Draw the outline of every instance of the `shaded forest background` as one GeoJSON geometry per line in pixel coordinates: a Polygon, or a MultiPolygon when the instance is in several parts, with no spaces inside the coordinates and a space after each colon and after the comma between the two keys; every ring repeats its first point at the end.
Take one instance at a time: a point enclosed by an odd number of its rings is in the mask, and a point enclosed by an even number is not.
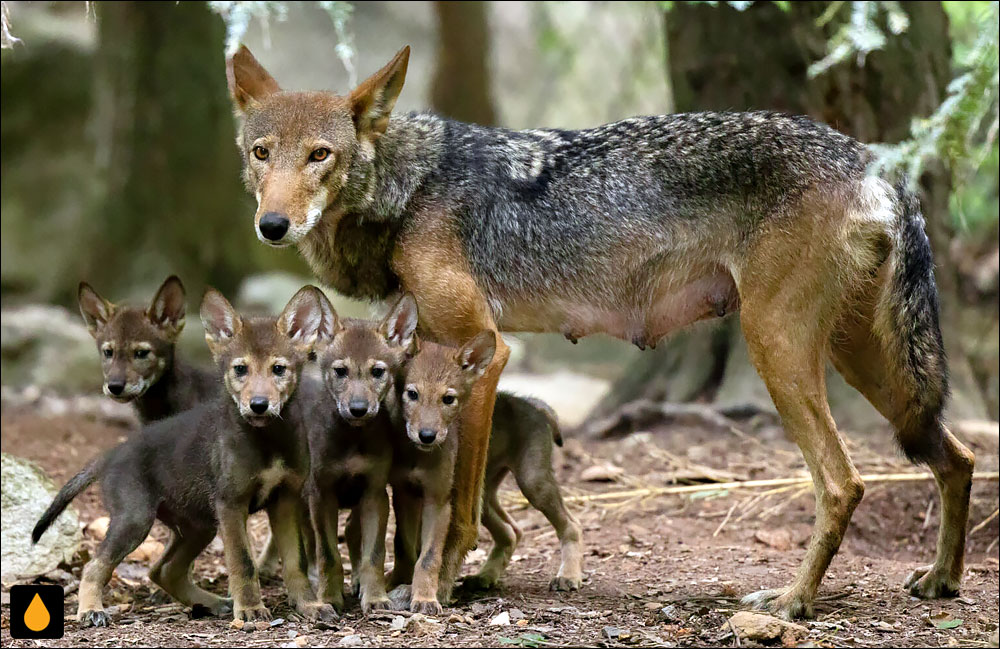
{"type": "MultiPolygon", "coordinates": [[[[810,115],[866,142],[898,143],[910,138],[912,121],[935,113],[997,8],[993,2],[900,4],[907,28],[900,31],[891,11],[872,14],[885,43],[864,56],[852,55],[816,75],[810,69],[830,52],[853,15],[852,3],[577,3],[477,2],[265,3],[271,10],[247,10],[248,3],[4,2],[14,43],[2,53],[0,286],[4,311],[37,302],[73,309],[77,281],[84,277],[112,299],[146,299],[165,276],[176,271],[185,280],[192,304],[208,282],[228,293],[247,290],[246,278],[264,273],[282,287],[307,281],[309,273],[294,250],[269,250],[258,244],[251,229],[252,203],[240,184],[233,118],[223,75],[226,44],[238,33],[285,87],[345,90],[381,65],[404,43],[414,48],[406,85],[396,110],[430,109],[458,119],[502,126],[581,128],[640,114],[695,110],[773,109],[810,115]]],[[[998,418],[998,160],[995,122],[986,121],[979,138],[984,158],[973,174],[933,159],[917,178],[936,258],[955,395],[952,418],[998,418]]],[[[518,353],[508,372],[565,384],[566,373],[592,378],[604,386],[574,408],[605,416],[635,398],[771,409],[764,388],[746,359],[736,319],[696,326],[645,354],[621,342],[595,336],[574,347],[558,336],[516,336],[518,353]]],[[[831,376],[831,401],[839,423],[856,427],[868,426],[878,415],[842,382],[831,376]]],[[[185,340],[193,354],[203,353],[197,325],[189,324],[185,340]]],[[[25,354],[4,342],[4,373],[25,354]]],[[[339,302],[348,312],[365,313],[366,306],[339,302]]]]}

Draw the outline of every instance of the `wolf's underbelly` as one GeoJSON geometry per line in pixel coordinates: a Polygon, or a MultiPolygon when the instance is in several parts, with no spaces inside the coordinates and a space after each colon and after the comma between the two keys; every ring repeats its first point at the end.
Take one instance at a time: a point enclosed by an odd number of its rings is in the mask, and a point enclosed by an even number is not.
{"type": "Polygon", "coordinates": [[[576,291],[577,295],[551,295],[505,300],[493,298],[493,302],[501,331],[547,332],[560,333],[572,341],[588,335],[602,333],[631,342],[642,348],[655,345],[662,338],[699,320],[722,317],[738,309],[739,299],[735,281],[729,271],[716,267],[685,278],[667,277],[648,290],[637,290],[631,295],[623,288],[621,295],[598,298],[587,295],[586,291],[576,291]]]}

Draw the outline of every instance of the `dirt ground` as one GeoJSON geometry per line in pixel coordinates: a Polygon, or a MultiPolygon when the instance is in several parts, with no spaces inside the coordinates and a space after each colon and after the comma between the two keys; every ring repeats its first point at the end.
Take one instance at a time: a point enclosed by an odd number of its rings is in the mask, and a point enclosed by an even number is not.
{"type": "MultiPolygon", "coordinates": [[[[298,619],[284,601],[278,581],[265,582],[265,600],[278,620],[262,631],[235,630],[223,619],[189,619],[189,611],[155,598],[142,563],[123,563],[105,593],[105,605],[113,607],[113,627],[79,630],[73,621],[82,558],[43,579],[61,583],[66,591],[66,636],[60,641],[14,641],[9,636],[9,594],[3,587],[2,646],[477,646],[486,645],[519,646],[749,646],[754,643],[735,638],[727,622],[745,593],[786,584],[802,557],[813,519],[813,498],[807,485],[725,491],[711,482],[804,476],[804,464],[795,448],[774,425],[749,425],[743,432],[721,433],[686,427],[662,427],[613,441],[569,441],[556,455],[557,472],[571,508],[585,528],[585,584],[578,593],[551,593],[546,588],[560,561],[554,532],[538,512],[521,506],[514,482],[508,481],[503,497],[525,534],[499,590],[465,594],[439,618],[411,621],[408,614],[381,613],[364,619],[355,604],[339,623],[322,629],[298,619]],[[648,495],[650,488],[705,481],[704,488],[683,495],[648,495]],[[585,500],[598,493],[639,492],[632,496],[585,500]],[[583,480],[584,471],[614,478],[606,481],[583,480]]],[[[987,646],[998,627],[998,521],[996,517],[970,535],[963,592],[959,598],[927,602],[910,597],[900,586],[910,570],[932,560],[939,510],[932,481],[892,483],[871,482],[822,587],[815,620],[804,622],[809,634],[798,646],[987,646]]],[[[2,412],[2,450],[36,460],[60,483],[71,475],[97,450],[109,447],[129,432],[123,428],[66,419],[42,419],[31,412],[2,412]]],[[[848,435],[853,457],[863,475],[916,471],[898,456],[887,429],[848,435]]],[[[210,591],[225,593],[221,546],[217,539],[195,564],[195,580],[210,591]]],[[[973,485],[970,527],[987,519],[998,508],[998,483],[982,480],[973,485]]],[[[978,471],[997,471],[996,440],[975,446],[978,471]]],[[[93,488],[75,502],[84,523],[104,514],[93,488]]],[[[475,571],[491,545],[484,530],[479,549],[471,554],[465,570],[475,571]]],[[[256,519],[252,529],[259,542],[265,523],[256,519]]],[[[164,541],[166,531],[157,525],[152,535],[164,541]]],[[[97,542],[87,533],[85,555],[97,542]]]]}

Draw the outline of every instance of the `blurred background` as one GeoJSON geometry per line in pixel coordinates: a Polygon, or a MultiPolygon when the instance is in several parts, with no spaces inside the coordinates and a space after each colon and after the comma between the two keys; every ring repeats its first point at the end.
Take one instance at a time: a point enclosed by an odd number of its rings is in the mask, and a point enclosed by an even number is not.
{"type": "MultiPolygon", "coordinates": [[[[233,116],[224,76],[225,53],[244,41],[285,88],[347,90],[388,61],[404,43],[412,47],[409,73],[396,111],[430,110],[465,121],[509,127],[589,127],[635,115],[711,109],[772,109],[810,115],[879,148],[883,166],[905,169],[919,185],[936,261],[954,390],[951,418],[966,421],[998,418],[998,280],[997,2],[704,2],[182,2],[3,2],[0,278],[2,293],[2,382],[7,400],[100,392],[99,360],[74,305],[77,285],[84,278],[111,301],[148,301],[163,278],[177,272],[188,287],[189,315],[183,346],[190,357],[207,356],[195,306],[208,282],[248,309],[276,310],[311,276],[295,250],[267,250],[253,236],[253,202],[241,186],[233,116]]],[[[622,342],[595,336],[574,346],[560,336],[510,335],[515,354],[503,381],[510,388],[547,398],[571,426],[608,415],[634,399],[770,411],[773,407],[746,357],[735,318],[691,329],[643,353],[622,342]]],[[[863,430],[880,420],[864,400],[832,375],[829,388],[835,416],[842,426],[863,430]]],[[[338,310],[364,316],[374,307],[338,298],[338,310]]]]}

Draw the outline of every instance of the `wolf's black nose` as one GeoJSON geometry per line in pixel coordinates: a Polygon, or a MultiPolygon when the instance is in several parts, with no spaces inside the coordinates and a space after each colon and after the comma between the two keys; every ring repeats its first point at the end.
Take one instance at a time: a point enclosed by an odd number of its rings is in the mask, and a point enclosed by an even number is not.
{"type": "Polygon", "coordinates": [[[250,402],[250,407],[253,412],[257,414],[264,414],[268,410],[269,402],[267,398],[263,397],[253,397],[250,402]]]}
{"type": "Polygon", "coordinates": [[[107,385],[108,390],[112,395],[118,396],[122,394],[124,390],[125,386],[125,382],[109,382],[107,385]]]}
{"type": "Polygon", "coordinates": [[[286,233],[289,227],[289,220],[281,214],[276,212],[267,212],[261,218],[258,225],[260,233],[267,239],[271,241],[278,241],[282,239],[286,233]]]}
{"type": "Polygon", "coordinates": [[[351,415],[359,418],[364,416],[367,414],[369,405],[367,401],[363,400],[352,400],[349,404],[348,409],[351,415]]]}
{"type": "Polygon", "coordinates": [[[425,444],[430,444],[435,440],[437,435],[435,430],[429,429],[420,429],[418,433],[418,437],[421,442],[425,444]]]}

